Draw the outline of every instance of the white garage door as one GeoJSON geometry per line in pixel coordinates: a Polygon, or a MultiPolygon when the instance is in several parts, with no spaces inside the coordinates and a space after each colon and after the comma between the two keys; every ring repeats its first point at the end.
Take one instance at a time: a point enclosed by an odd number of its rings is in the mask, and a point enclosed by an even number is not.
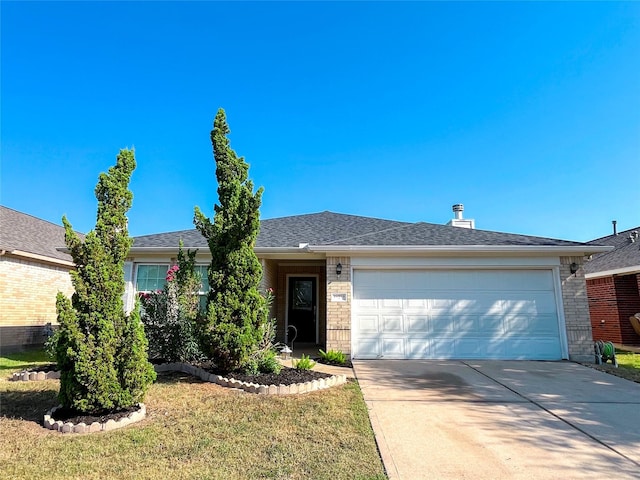
{"type": "Polygon", "coordinates": [[[353,284],[353,307],[352,338],[354,358],[495,359],[562,359],[562,352],[552,270],[384,270],[355,270],[353,284]]]}

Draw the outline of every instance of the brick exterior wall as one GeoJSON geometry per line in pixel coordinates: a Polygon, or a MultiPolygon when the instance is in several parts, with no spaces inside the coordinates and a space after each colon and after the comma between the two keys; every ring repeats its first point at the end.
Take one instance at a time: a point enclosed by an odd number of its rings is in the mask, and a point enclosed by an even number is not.
{"type": "Polygon", "coordinates": [[[319,342],[320,348],[324,348],[326,341],[326,321],[327,315],[325,302],[323,300],[326,296],[326,270],[325,263],[322,259],[321,261],[301,262],[284,262],[277,264],[277,287],[275,287],[276,301],[276,305],[275,316],[277,320],[276,341],[285,343],[285,329],[288,299],[287,296],[287,280],[288,276],[318,276],[317,313],[317,320],[319,323],[319,342]]]}
{"type": "Polygon", "coordinates": [[[560,257],[560,276],[562,287],[562,300],[565,318],[568,344],[569,356],[570,360],[591,362],[594,360],[592,332],[584,273],[582,266],[584,257],[560,257]],[[574,275],[570,271],[571,262],[579,265],[579,270],[574,275]]]}
{"type": "MultiPolygon", "coordinates": [[[[262,260],[262,265],[263,273],[260,285],[260,288],[263,292],[270,288],[274,290],[274,294],[276,294],[278,290],[278,266],[276,261],[268,259],[262,260]]],[[[275,299],[270,309],[270,318],[277,318],[277,303],[275,299]]]]}
{"type": "Polygon", "coordinates": [[[1,256],[0,261],[0,348],[7,351],[44,343],[43,328],[46,323],[57,324],[56,303],[56,297],[58,290],[70,297],[74,291],[69,273],[70,268],[15,257],[1,256]]]}
{"type": "Polygon", "coordinates": [[[640,273],[631,275],[611,276],[587,280],[587,288],[593,333],[593,340],[603,340],[625,345],[640,345],[640,336],[635,333],[629,321],[629,317],[640,311],[640,273]]]}
{"type": "Polygon", "coordinates": [[[338,350],[350,355],[351,351],[351,278],[350,257],[327,257],[326,262],[326,267],[327,289],[326,295],[327,309],[327,334],[326,349],[338,350]],[[347,302],[338,302],[332,301],[332,294],[347,294],[347,302]],[[338,276],[336,273],[336,266],[339,262],[342,266],[342,273],[338,276]]]}

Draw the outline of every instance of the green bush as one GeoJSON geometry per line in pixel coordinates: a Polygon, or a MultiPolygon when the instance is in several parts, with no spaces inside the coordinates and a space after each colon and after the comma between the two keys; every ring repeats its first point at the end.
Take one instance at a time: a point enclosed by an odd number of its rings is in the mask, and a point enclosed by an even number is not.
{"type": "Polygon", "coordinates": [[[178,262],[167,270],[165,286],[162,290],[150,293],[140,293],[140,299],[143,307],[141,315],[149,345],[149,359],[163,359],[169,362],[193,362],[201,360],[203,356],[200,350],[197,335],[196,323],[199,312],[199,293],[201,281],[194,268],[196,251],[190,251],[184,252],[180,241],[178,256],[178,262]]]}
{"type": "Polygon", "coordinates": [[[47,356],[52,362],[56,362],[56,355],[57,345],[59,340],[60,334],[60,329],[52,329],[52,333],[49,335],[44,344],[44,350],[47,356]]]}
{"type": "Polygon", "coordinates": [[[346,356],[343,352],[334,350],[330,350],[326,352],[321,349],[320,348],[319,353],[320,357],[323,363],[338,365],[344,365],[346,362],[346,356]]]}
{"type": "Polygon", "coordinates": [[[219,203],[214,206],[215,213],[212,221],[195,207],[194,225],[207,241],[212,257],[208,275],[210,289],[207,301],[206,317],[198,325],[203,352],[223,371],[255,370],[260,363],[258,351],[265,334],[263,326],[269,321],[265,299],[258,290],[262,275],[262,268],[254,250],[255,243],[260,227],[259,210],[263,188],[259,188],[254,194],[253,183],[248,178],[249,165],[231,149],[227,136],[229,131],[224,110],[220,109],[216,115],[211,136],[215,159],[219,203]]]}
{"type": "Polygon", "coordinates": [[[294,368],[298,369],[299,370],[311,370],[316,364],[316,362],[312,361],[308,355],[306,355],[302,354],[300,360],[294,360],[293,363],[294,368]]]}
{"type": "Polygon", "coordinates": [[[88,233],[84,239],[80,239],[67,219],[63,217],[66,244],[77,268],[70,272],[75,291],[71,300],[58,292],[56,303],[59,327],[58,340],[55,345],[57,365],[61,373],[59,399],[62,405],[89,414],[99,414],[131,407],[142,401],[149,386],[157,377],[147,358],[147,342],[140,319],[138,304],[128,316],[124,311],[123,298],[125,287],[123,266],[133,240],[128,236],[126,213],[131,206],[133,195],[128,189],[129,180],[135,167],[134,151],[120,150],[116,165],[100,175],[95,191],[98,207],[95,230],[88,233]]]}

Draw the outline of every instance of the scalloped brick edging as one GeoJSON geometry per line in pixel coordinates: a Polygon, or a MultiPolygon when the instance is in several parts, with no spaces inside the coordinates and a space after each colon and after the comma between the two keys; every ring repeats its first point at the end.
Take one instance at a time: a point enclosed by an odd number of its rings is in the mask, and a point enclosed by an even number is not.
{"type": "Polygon", "coordinates": [[[307,382],[288,385],[263,385],[239,381],[232,378],[231,379],[215,374],[210,373],[205,370],[195,366],[188,364],[178,362],[174,363],[168,363],[154,366],[156,372],[160,373],[164,372],[177,371],[195,376],[205,381],[217,384],[224,387],[241,389],[249,393],[276,395],[284,395],[308,393],[328,388],[346,383],[347,379],[345,374],[336,375],[307,382]]]}
{"type": "Polygon", "coordinates": [[[51,371],[47,372],[37,371],[23,371],[21,372],[13,373],[10,379],[12,381],[39,381],[51,379],[60,379],[60,371],[51,371]]]}
{"type": "Polygon", "coordinates": [[[138,403],[139,408],[136,412],[132,412],[116,421],[111,419],[103,423],[97,422],[87,425],[84,423],[74,424],[70,422],[56,421],[50,416],[62,406],[55,407],[45,414],[43,424],[45,428],[63,433],[92,433],[102,431],[109,431],[121,428],[144,419],[146,415],[146,406],[142,403],[138,403]]]}

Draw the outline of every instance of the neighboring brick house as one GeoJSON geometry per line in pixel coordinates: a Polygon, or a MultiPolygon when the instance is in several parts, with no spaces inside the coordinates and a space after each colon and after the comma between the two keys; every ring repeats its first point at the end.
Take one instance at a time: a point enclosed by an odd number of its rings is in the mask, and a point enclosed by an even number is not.
{"type": "MultiPolygon", "coordinates": [[[[387,358],[412,358],[593,360],[592,336],[582,264],[585,256],[607,251],[611,248],[568,241],[488,231],[475,230],[473,221],[462,218],[462,205],[455,205],[456,217],[446,225],[411,223],[326,212],[262,220],[255,251],[263,266],[262,288],[273,288],[276,299],[273,312],[277,322],[278,340],[292,342],[293,326],[297,329],[296,346],[303,342],[342,351],[358,359],[387,358]]],[[[167,269],[175,260],[180,239],[186,248],[199,250],[195,260],[205,279],[210,256],[206,241],[197,230],[181,231],[136,237],[125,268],[127,309],[133,308],[136,293],[162,288],[167,269]]],[[[203,285],[203,296],[208,287],[203,285]]]]}
{"type": "Polygon", "coordinates": [[[72,257],[56,249],[65,245],[63,227],[5,207],[0,205],[0,347],[4,352],[41,344],[45,341],[44,328],[47,323],[56,324],[56,295],[59,290],[69,297],[73,292],[69,271],[73,268],[72,257]]]}
{"type": "Polygon", "coordinates": [[[584,267],[587,284],[587,292],[594,340],[602,340],[611,341],[617,344],[636,346],[640,346],[640,336],[633,329],[628,317],[640,312],[640,226],[625,231],[591,241],[590,244],[612,246],[613,250],[595,255],[591,260],[585,263],[584,267]]]}

